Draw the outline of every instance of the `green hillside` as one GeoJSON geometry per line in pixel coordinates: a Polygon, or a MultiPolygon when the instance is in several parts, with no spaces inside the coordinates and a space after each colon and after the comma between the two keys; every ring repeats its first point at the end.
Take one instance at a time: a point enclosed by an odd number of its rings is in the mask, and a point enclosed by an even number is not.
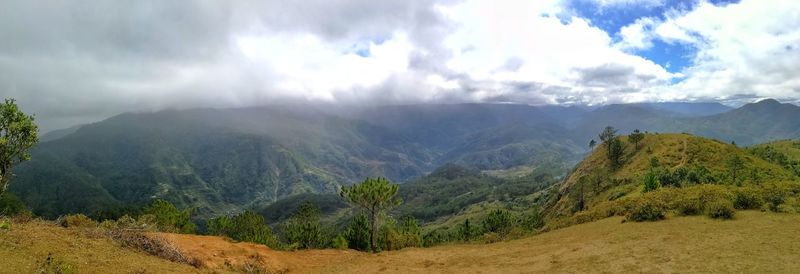
{"type": "Polygon", "coordinates": [[[611,169],[604,144],[600,145],[589,155],[569,174],[561,185],[559,191],[547,206],[547,212],[551,217],[566,216],[588,209],[601,202],[614,200],[627,196],[636,196],[642,193],[644,175],[655,168],[671,176],[676,176],[677,187],[704,184],[739,185],[759,185],[763,183],[796,180],[796,175],[778,164],[773,163],[751,153],[746,149],[714,140],[687,134],[646,134],[638,149],[627,141],[627,137],[621,137],[624,143],[629,143],[625,147],[622,166],[617,169],[611,169]],[[742,159],[742,166],[738,168],[738,178],[733,182],[733,173],[728,162],[734,158],[742,159]],[[583,200],[583,209],[579,204],[583,200]]]}

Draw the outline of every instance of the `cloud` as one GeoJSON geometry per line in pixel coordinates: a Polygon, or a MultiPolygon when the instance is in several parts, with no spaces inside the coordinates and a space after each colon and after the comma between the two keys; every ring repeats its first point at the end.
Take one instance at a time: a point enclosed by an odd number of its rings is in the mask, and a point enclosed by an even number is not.
{"type": "Polygon", "coordinates": [[[673,12],[662,22],[655,27],[652,35],[656,38],[669,42],[686,44],[696,49],[693,65],[685,69],[686,79],[665,89],[672,94],[690,97],[724,100],[735,99],[743,102],[748,95],[750,100],[769,97],[787,100],[796,100],[800,96],[800,53],[800,5],[798,1],[765,1],[745,0],[738,3],[718,6],[704,1],[689,11],[673,12]]]}
{"type": "MultiPolygon", "coordinates": [[[[509,102],[533,104],[595,104],[652,100],[687,100],[698,99],[741,100],[747,97],[800,98],[798,28],[798,4],[794,1],[748,1],[720,6],[702,2],[663,14],[647,14],[615,33],[608,33],[577,13],[564,1],[413,0],[409,1],[332,0],[290,1],[83,1],[76,3],[64,1],[39,2],[11,0],[0,11],[0,97],[15,97],[26,111],[35,113],[45,130],[98,120],[121,112],[200,107],[233,107],[283,103],[312,102],[347,104],[381,104],[431,102],[509,102]],[[670,73],[659,64],[638,54],[653,48],[656,40],[684,45],[697,51],[690,66],[679,73],[670,73]]],[[[627,6],[663,7],[664,1],[585,0],[597,6],[623,9],[627,6]]]]}

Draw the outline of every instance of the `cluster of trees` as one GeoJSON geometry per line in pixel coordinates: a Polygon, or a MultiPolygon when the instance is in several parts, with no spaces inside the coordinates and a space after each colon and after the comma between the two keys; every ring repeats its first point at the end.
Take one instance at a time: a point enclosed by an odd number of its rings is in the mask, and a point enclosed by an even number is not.
{"type": "MultiPolygon", "coordinates": [[[[625,144],[617,134],[618,130],[612,126],[608,126],[603,129],[603,131],[597,135],[605,149],[607,157],[609,161],[609,167],[613,170],[620,168],[623,164],[624,160],[625,144]]],[[[628,135],[628,141],[633,143],[635,149],[639,150],[641,141],[645,138],[645,133],[640,131],[639,129],[635,129],[632,133],[628,135]]],[[[589,143],[590,148],[592,149],[598,144],[593,138],[589,143]]]]}
{"type": "MultiPolygon", "coordinates": [[[[763,159],[768,161],[782,166],[788,170],[792,171],[796,176],[800,176],[800,161],[791,159],[790,157],[771,146],[767,145],[768,146],[762,146],[750,148],[749,151],[753,154],[763,159]]],[[[800,142],[794,142],[793,146],[800,148],[800,142]]]]}
{"type": "Polygon", "coordinates": [[[718,178],[711,173],[705,166],[696,165],[688,166],[682,166],[675,168],[662,167],[656,157],[652,157],[650,161],[650,168],[643,178],[644,192],[652,191],[662,187],[682,187],[690,185],[713,183],[718,182],[718,178]]]}
{"type": "Polygon", "coordinates": [[[544,219],[541,214],[539,207],[535,207],[524,213],[516,214],[504,209],[496,209],[491,211],[477,223],[468,218],[458,225],[453,229],[444,228],[432,231],[426,234],[423,238],[423,246],[433,246],[443,243],[461,241],[474,241],[479,240],[487,242],[492,242],[514,236],[539,230],[545,225],[544,219]]]}

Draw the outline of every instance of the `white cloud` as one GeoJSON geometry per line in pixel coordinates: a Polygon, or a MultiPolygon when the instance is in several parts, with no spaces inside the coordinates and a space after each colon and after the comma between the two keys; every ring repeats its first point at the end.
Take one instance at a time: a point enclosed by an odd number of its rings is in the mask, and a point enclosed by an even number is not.
{"type": "Polygon", "coordinates": [[[505,98],[513,93],[526,92],[531,96],[549,103],[557,103],[570,98],[590,95],[588,103],[636,100],[630,93],[635,92],[647,92],[651,87],[668,82],[673,76],[660,66],[644,58],[626,53],[614,47],[608,34],[579,17],[572,17],[567,24],[554,15],[562,12],[558,3],[552,2],[501,2],[476,0],[467,2],[445,9],[445,14],[460,27],[445,40],[446,47],[452,51],[452,57],[446,64],[454,71],[468,75],[471,79],[483,82],[472,95],[485,100],[495,97],[505,98]],[[507,85],[526,82],[538,84],[525,89],[508,89],[507,85]],[[548,87],[559,87],[560,93],[542,92],[548,87]],[[512,69],[507,68],[510,60],[515,64],[512,69]]]}
{"type": "Polygon", "coordinates": [[[800,82],[797,77],[800,73],[800,1],[780,0],[769,1],[757,0],[744,0],[739,3],[717,6],[703,1],[690,11],[673,15],[656,28],[656,36],[667,41],[677,40],[695,47],[697,51],[693,65],[685,70],[687,79],[671,87],[674,93],[688,94],[699,97],[725,99],[770,97],[788,99],[800,97],[800,82]]]}

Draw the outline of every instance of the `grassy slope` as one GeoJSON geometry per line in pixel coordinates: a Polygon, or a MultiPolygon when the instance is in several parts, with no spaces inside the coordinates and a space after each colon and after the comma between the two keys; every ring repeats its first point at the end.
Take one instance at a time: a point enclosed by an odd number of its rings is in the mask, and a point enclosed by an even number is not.
{"type": "Polygon", "coordinates": [[[55,262],[63,263],[76,273],[197,273],[196,269],[191,266],[172,262],[129,249],[121,247],[110,239],[99,235],[93,236],[85,230],[65,229],[48,222],[35,221],[25,224],[14,224],[11,230],[0,230],[0,273],[37,273],[50,253],[55,262]]]}
{"type": "MultiPolygon", "coordinates": [[[[749,211],[740,211],[733,221],[720,221],[702,217],[671,217],[664,221],[639,223],[630,222],[622,223],[619,216],[549,232],[518,240],[489,244],[463,244],[425,248],[413,248],[376,254],[363,253],[350,250],[273,251],[259,245],[230,243],[217,237],[188,235],[175,235],[175,239],[168,238],[187,254],[204,261],[208,267],[224,267],[216,271],[225,271],[224,261],[239,262],[259,258],[267,269],[303,273],[367,273],[386,272],[403,273],[418,272],[433,273],[600,272],[747,272],[752,273],[781,272],[788,273],[800,268],[800,247],[796,244],[800,239],[800,215],[749,211]]],[[[23,225],[15,225],[12,230],[0,232],[0,273],[34,273],[49,252],[53,257],[70,265],[78,273],[187,273],[213,271],[213,269],[196,269],[119,247],[106,238],[92,236],[85,231],[65,229],[46,223],[35,222],[23,225]]]]}
{"type": "MultiPolygon", "coordinates": [[[[722,179],[722,183],[727,183],[725,178],[729,175],[726,160],[737,154],[744,160],[746,169],[757,168],[761,173],[761,179],[767,181],[778,181],[795,179],[792,173],[777,165],[761,159],[736,146],[701,137],[685,134],[647,134],[638,150],[623,137],[626,143],[625,162],[623,166],[617,170],[608,174],[610,178],[617,180],[615,184],[609,185],[604,185],[600,192],[588,194],[590,204],[608,199],[610,195],[619,192],[624,192],[628,195],[639,195],[641,187],[641,178],[649,169],[651,157],[655,157],[660,161],[660,166],[672,169],[682,166],[689,167],[693,165],[705,166],[716,177],[722,179]]],[[[579,178],[593,174],[602,173],[608,171],[608,162],[604,146],[600,145],[578,165],[561,186],[561,199],[551,208],[549,213],[557,215],[570,215],[569,209],[571,204],[569,194],[570,188],[578,182],[579,178]]]]}
{"type": "Polygon", "coordinates": [[[318,272],[365,273],[386,272],[405,273],[414,272],[437,273],[469,273],[564,272],[577,273],[606,271],[611,272],[743,272],[756,273],[779,272],[788,273],[800,268],[800,247],[796,244],[800,237],[796,232],[800,227],[800,215],[767,213],[746,211],[739,213],[734,221],[719,221],[700,216],[696,217],[678,217],[654,223],[621,223],[621,217],[610,218],[595,222],[574,226],[524,239],[485,245],[456,245],[422,249],[416,248],[370,255],[359,256],[318,270],[318,272]]]}
{"type": "Polygon", "coordinates": [[[800,140],[781,140],[757,145],[754,147],[770,146],[783,153],[787,155],[790,159],[795,160],[800,160],[800,140]]]}

